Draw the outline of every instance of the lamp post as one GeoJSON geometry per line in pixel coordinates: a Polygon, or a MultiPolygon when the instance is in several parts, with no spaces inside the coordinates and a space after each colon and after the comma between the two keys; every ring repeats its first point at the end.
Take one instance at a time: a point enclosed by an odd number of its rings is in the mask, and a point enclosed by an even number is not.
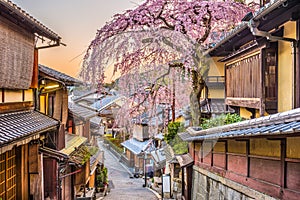
{"type": "Polygon", "coordinates": [[[146,187],[147,185],[147,178],[146,165],[147,154],[145,150],[144,152],[144,175],[145,181],[143,187],[146,187]]]}

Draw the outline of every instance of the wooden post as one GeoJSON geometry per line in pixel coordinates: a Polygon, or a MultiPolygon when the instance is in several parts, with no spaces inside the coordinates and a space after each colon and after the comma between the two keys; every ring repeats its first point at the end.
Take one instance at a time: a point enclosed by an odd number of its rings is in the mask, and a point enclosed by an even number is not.
{"type": "Polygon", "coordinates": [[[247,166],[247,177],[250,177],[250,156],[249,158],[250,152],[250,140],[246,140],[246,152],[247,166]]]}
{"type": "Polygon", "coordinates": [[[296,34],[297,34],[296,39],[297,39],[297,43],[295,48],[296,52],[295,51],[296,56],[295,61],[296,61],[295,66],[295,100],[295,108],[299,108],[300,106],[300,41],[299,43],[300,37],[300,19],[298,19],[296,23],[297,23],[296,34]]]}
{"type": "Polygon", "coordinates": [[[42,177],[42,173],[41,173],[43,169],[41,167],[41,156],[38,152],[38,144],[36,143],[32,143],[35,141],[31,141],[33,142],[29,144],[29,154],[28,158],[29,168],[29,178],[30,196],[34,197],[32,198],[35,199],[43,199],[43,195],[42,177]]]}
{"type": "Polygon", "coordinates": [[[264,116],[265,112],[265,80],[264,75],[265,77],[264,73],[265,69],[265,61],[264,63],[265,52],[262,48],[261,50],[261,52],[260,57],[261,55],[260,64],[260,84],[261,88],[260,105],[260,116],[264,116]]]}
{"type": "Polygon", "coordinates": [[[281,142],[281,188],[283,191],[286,186],[286,164],[285,160],[286,154],[286,140],[285,138],[280,140],[281,142]]]}

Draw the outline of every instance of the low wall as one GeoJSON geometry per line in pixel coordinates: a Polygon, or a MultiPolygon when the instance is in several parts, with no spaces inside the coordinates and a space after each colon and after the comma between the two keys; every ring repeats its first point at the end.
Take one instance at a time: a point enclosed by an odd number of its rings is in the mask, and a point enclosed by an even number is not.
{"type": "Polygon", "coordinates": [[[274,200],[276,199],[264,194],[242,185],[230,180],[217,175],[194,165],[193,170],[193,180],[192,195],[192,199],[199,200],[222,199],[234,200],[235,199],[251,200],[255,199],[266,200],[274,200]]]}

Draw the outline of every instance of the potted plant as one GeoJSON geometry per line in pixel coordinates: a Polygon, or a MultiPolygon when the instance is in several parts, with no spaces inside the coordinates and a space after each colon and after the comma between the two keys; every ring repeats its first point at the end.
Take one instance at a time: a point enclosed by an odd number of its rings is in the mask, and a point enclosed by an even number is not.
{"type": "Polygon", "coordinates": [[[98,174],[97,172],[96,181],[96,188],[97,192],[104,192],[104,191],[107,187],[108,183],[107,170],[107,168],[105,167],[99,170],[97,170],[98,174]]]}

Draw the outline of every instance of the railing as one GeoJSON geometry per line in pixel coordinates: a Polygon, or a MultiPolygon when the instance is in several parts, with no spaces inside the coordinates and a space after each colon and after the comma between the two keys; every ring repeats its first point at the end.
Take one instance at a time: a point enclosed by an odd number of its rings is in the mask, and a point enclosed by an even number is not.
{"type": "Polygon", "coordinates": [[[107,147],[119,160],[121,156],[123,154],[123,150],[122,149],[118,147],[108,139],[104,137],[104,143],[108,145],[107,147]]]}
{"type": "Polygon", "coordinates": [[[218,87],[218,88],[226,86],[225,85],[225,77],[223,76],[208,76],[206,80],[206,83],[209,88],[212,87],[218,87]]]}
{"type": "Polygon", "coordinates": [[[206,83],[224,83],[225,81],[225,76],[208,76],[206,80],[206,83]]]}

